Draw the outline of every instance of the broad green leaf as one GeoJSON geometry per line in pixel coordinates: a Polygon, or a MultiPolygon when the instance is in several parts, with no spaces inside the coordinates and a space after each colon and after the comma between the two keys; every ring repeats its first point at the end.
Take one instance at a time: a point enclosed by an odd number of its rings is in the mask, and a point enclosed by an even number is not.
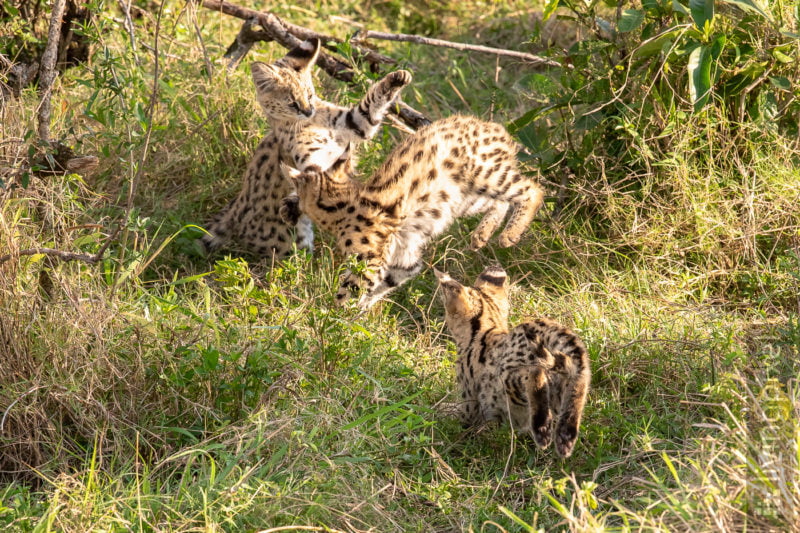
{"type": "Polygon", "coordinates": [[[645,10],[650,11],[658,11],[659,7],[660,7],[659,0],[642,0],[642,6],[645,10]]]}
{"type": "Polygon", "coordinates": [[[690,99],[693,104],[695,112],[699,110],[707,103],[709,97],[711,86],[711,76],[710,78],[712,58],[709,52],[709,47],[705,45],[701,45],[694,49],[690,54],[687,68],[689,76],[689,89],[690,99]]]}
{"type": "Polygon", "coordinates": [[[735,5],[736,6],[745,11],[753,12],[758,14],[770,20],[772,20],[771,14],[769,13],[763,8],[754,0],[722,0],[723,2],[735,5]]]}
{"type": "Polygon", "coordinates": [[[548,20],[555,12],[559,5],[559,0],[548,0],[547,4],[546,4],[542,14],[542,18],[543,22],[548,20]]]}
{"type": "Polygon", "coordinates": [[[644,20],[644,13],[642,10],[630,9],[625,9],[622,13],[618,21],[617,28],[619,32],[626,33],[634,30],[640,27],[644,20]]]}
{"type": "Polygon", "coordinates": [[[704,29],[706,22],[712,20],[714,15],[714,0],[690,0],[689,5],[692,17],[695,23],[700,30],[704,29]]]}
{"type": "Polygon", "coordinates": [[[680,13],[684,15],[688,15],[689,14],[689,10],[682,4],[677,0],[673,0],[672,6],[673,12],[675,12],[680,13]]]}
{"type": "Polygon", "coordinates": [[[791,81],[787,78],[782,76],[774,76],[769,78],[773,86],[781,90],[787,91],[791,91],[792,87],[791,81]]]}
{"type": "Polygon", "coordinates": [[[785,64],[794,62],[795,59],[779,50],[776,49],[772,51],[772,55],[780,62],[785,64]]]}

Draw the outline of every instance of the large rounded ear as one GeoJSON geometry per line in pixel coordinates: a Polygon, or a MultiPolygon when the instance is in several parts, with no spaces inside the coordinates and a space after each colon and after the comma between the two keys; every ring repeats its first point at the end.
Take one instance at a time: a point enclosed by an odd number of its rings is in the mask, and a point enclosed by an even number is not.
{"type": "Polygon", "coordinates": [[[319,39],[315,38],[303,42],[291,51],[280,61],[298,72],[309,72],[316,61],[321,49],[321,43],[319,39]]]}
{"type": "Polygon", "coordinates": [[[267,92],[273,89],[278,80],[278,70],[272,65],[261,62],[253,62],[251,65],[251,72],[254,83],[256,87],[259,91],[267,92]]]}

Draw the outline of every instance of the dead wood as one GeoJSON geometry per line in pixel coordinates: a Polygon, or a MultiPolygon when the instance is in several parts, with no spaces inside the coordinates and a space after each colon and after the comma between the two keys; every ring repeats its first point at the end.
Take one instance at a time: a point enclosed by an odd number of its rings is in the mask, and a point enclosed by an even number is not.
{"type": "MultiPolygon", "coordinates": [[[[302,41],[315,38],[320,39],[323,43],[333,43],[340,44],[345,41],[336,37],[316,32],[307,28],[290,23],[271,13],[257,11],[220,0],[203,0],[203,6],[210,9],[245,20],[258,19],[261,14],[271,14],[270,23],[275,22],[289,33],[302,41]]],[[[368,48],[357,45],[354,48],[356,59],[367,61],[374,66],[381,64],[396,64],[396,60],[378,53],[368,48]]],[[[253,36],[257,40],[269,41],[274,40],[269,34],[269,28],[263,28],[267,31],[253,36]]],[[[336,51],[331,45],[328,49],[336,51]]]]}
{"type": "Polygon", "coordinates": [[[52,8],[50,25],[48,33],[48,41],[42,57],[39,79],[40,83],[41,101],[38,112],[38,129],[39,137],[45,141],[50,141],[50,130],[51,98],[52,88],[55,78],[55,67],[58,54],[58,47],[61,36],[62,21],[66,0],[54,0],[52,8]]]}

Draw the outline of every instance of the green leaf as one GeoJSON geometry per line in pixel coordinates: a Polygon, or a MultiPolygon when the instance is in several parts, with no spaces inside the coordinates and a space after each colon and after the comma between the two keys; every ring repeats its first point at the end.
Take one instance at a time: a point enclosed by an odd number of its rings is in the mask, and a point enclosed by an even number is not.
{"type": "Polygon", "coordinates": [[[640,27],[644,20],[644,11],[635,9],[625,9],[622,13],[618,21],[617,26],[618,31],[622,33],[630,32],[640,27]]]}
{"type": "Polygon", "coordinates": [[[689,87],[690,99],[693,104],[695,112],[700,110],[707,102],[710,94],[711,86],[711,68],[712,58],[707,45],[701,45],[696,48],[690,53],[687,68],[689,75],[689,87]]]}
{"type": "Polygon", "coordinates": [[[710,55],[712,60],[716,61],[720,57],[723,50],[727,41],[727,37],[723,34],[719,34],[710,45],[710,55]]]}
{"type": "Polygon", "coordinates": [[[548,0],[547,4],[546,4],[542,14],[542,21],[544,22],[548,20],[555,12],[559,5],[559,0],[548,0]]]}
{"type": "Polygon", "coordinates": [[[736,6],[745,11],[756,13],[768,19],[768,20],[772,20],[771,14],[766,11],[753,0],[722,0],[723,2],[735,5],[736,6]]]}
{"type": "Polygon", "coordinates": [[[774,58],[780,62],[786,64],[794,62],[795,59],[779,50],[776,49],[771,52],[774,58]]]}
{"type": "Polygon", "coordinates": [[[712,20],[714,15],[714,0],[690,0],[689,3],[691,15],[695,23],[700,30],[704,29],[706,22],[712,20]]]}
{"type": "Polygon", "coordinates": [[[661,52],[665,48],[665,44],[671,44],[674,37],[679,34],[679,30],[670,30],[645,41],[633,52],[634,57],[639,58],[646,58],[661,52]]]}
{"type": "Polygon", "coordinates": [[[769,78],[773,86],[781,90],[788,91],[792,91],[792,86],[791,82],[788,78],[781,76],[773,76],[769,78]]]}
{"type": "Polygon", "coordinates": [[[673,12],[681,13],[681,14],[685,15],[689,14],[689,10],[682,4],[677,0],[673,0],[672,5],[673,12]]]}

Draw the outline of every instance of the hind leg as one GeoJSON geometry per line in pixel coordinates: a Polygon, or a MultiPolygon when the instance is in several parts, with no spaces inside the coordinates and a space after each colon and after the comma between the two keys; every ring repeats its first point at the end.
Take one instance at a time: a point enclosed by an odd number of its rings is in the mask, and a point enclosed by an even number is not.
{"type": "Polygon", "coordinates": [[[233,232],[234,214],[240,207],[238,199],[232,201],[224,208],[222,212],[218,213],[208,225],[207,232],[199,239],[206,253],[212,253],[230,241],[233,232]]]}
{"type": "Polygon", "coordinates": [[[529,371],[528,378],[529,382],[528,395],[528,402],[530,421],[530,427],[531,433],[538,447],[543,448],[548,447],[552,439],[551,429],[552,423],[552,415],[550,407],[548,389],[548,381],[546,371],[543,367],[536,367],[529,371]]]}
{"type": "Polygon", "coordinates": [[[510,205],[505,202],[496,202],[486,214],[474,231],[471,238],[471,249],[474,251],[479,249],[486,245],[489,239],[494,233],[500,225],[505,217],[510,205]]]}
{"type": "Polygon", "coordinates": [[[583,369],[564,382],[561,393],[560,415],[555,432],[555,445],[557,453],[562,457],[569,457],[572,453],[578,436],[579,428],[588,392],[590,379],[588,369],[583,369]]]}
{"type": "Polygon", "coordinates": [[[543,191],[539,185],[529,180],[523,178],[524,185],[516,191],[512,198],[507,199],[513,204],[513,212],[508,222],[498,238],[498,242],[501,247],[508,247],[517,244],[521,238],[523,233],[527,229],[535,215],[543,204],[544,195],[543,191]]]}

